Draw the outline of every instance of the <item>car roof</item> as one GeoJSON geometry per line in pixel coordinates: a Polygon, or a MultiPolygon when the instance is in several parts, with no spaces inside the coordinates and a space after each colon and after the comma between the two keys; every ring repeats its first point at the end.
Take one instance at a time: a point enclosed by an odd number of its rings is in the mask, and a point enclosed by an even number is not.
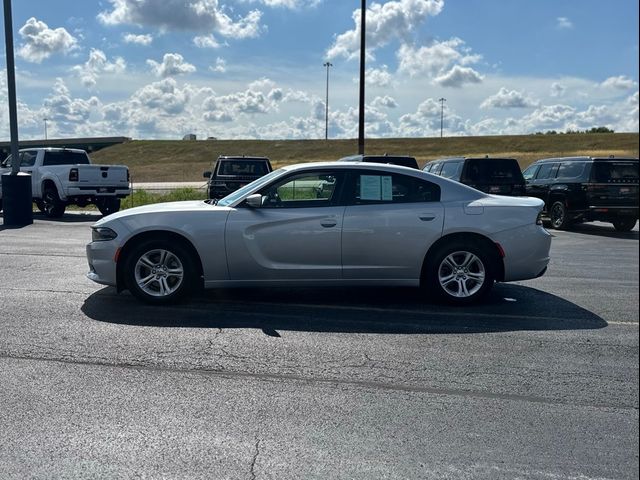
{"type": "Polygon", "coordinates": [[[258,156],[233,155],[219,155],[218,160],[224,160],[228,159],[235,160],[269,160],[268,157],[258,156]]]}
{"type": "Polygon", "coordinates": [[[557,157],[540,159],[533,163],[551,163],[555,162],[576,161],[585,161],[583,162],[592,161],[638,161],[638,158],[626,157],[615,157],[613,156],[605,157],[574,156],[576,157],[557,157]]]}

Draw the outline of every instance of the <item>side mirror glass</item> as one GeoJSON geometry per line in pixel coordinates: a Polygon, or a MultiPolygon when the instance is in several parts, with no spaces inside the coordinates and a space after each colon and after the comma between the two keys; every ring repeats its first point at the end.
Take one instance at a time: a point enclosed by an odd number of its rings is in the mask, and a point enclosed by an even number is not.
{"type": "Polygon", "coordinates": [[[258,208],[262,207],[263,197],[261,194],[253,194],[246,197],[246,203],[249,207],[254,208],[258,208]]]}

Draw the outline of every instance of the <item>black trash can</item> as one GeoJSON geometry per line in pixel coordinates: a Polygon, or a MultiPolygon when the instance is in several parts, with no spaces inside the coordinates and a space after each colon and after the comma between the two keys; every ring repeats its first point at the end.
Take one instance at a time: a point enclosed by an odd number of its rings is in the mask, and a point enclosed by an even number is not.
{"type": "Polygon", "coordinates": [[[2,175],[2,199],[3,220],[4,226],[25,226],[33,223],[33,215],[31,175],[21,172],[16,175],[8,173],[2,175]]]}

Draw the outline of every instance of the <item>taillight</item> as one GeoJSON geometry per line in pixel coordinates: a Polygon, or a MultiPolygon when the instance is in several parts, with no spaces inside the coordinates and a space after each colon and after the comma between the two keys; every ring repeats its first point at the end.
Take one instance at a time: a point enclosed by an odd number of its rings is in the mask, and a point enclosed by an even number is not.
{"type": "Polygon", "coordinates": [[[69,172],[69,181],[78,181],[79,179],[79,173],[77,168],[71,168],[69,172]]]}

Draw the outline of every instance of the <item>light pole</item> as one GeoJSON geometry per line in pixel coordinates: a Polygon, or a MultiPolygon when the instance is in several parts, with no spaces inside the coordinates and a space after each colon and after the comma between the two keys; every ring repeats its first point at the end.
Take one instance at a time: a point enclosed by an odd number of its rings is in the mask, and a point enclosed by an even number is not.
{"type": "Polygon", "coordinates": [[[329,68],[334,65],[327,61],[327,62],[322,65],[327,68],[326,77],[326,91],[325,114],[325,140],[328,140],[328,113],[329,109],[328,105],[329,97],[329,68]]]}
{"type": "Polygon", "coordinates": [[[361,19],[360,58],[360,68],[359,103],[359,124],[358,147],[358,154],[364,154],[364,140],[365,128],[364,124],[365,120],[365,41],[366,19],[366,0],[361,0],[361,19]]]}
{"type": "Polygon", "coordinates": [[[444,103],[446,100],[446,99],[442,97],[438,100],[441,104],[441,134],[440,136],[442,139],[443,135],[443,115],[444,103]]]}
{"type": "Polygon", "coordinates": [[[44,134],[45,142],[47,139],[47,122],[48,118],[45,117],[43,120],[44,120],[44,134]]]}

